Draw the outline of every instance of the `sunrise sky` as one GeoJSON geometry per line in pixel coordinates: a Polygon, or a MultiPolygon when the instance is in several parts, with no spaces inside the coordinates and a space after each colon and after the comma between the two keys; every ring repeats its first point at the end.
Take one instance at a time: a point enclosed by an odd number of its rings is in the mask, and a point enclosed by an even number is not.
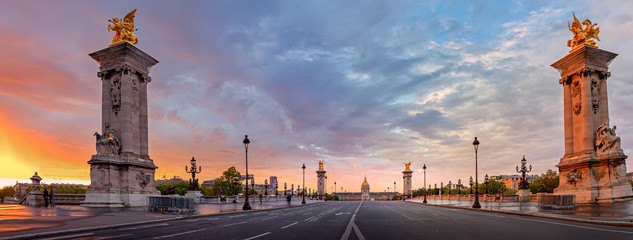
{"type": "MultiPolygon", "coordinates": [[[[551,65],[570,51],[565,42],[573,36],[566,26],[574,11],[580,20],[588,18],[600,26],[600,48],[620,54],[610,65],[611,77],[608,81],[609,110],[626,154],[633,154],[633,46],[633,1],[443,1],[149,1],[5,1],[0,8],[0,172],[0,186],[26,180],[36,171],[47,181],[89,180],[89,159],[95,152],[93,132],[100,130],[101,84],[96,75],[98,64],[87,55],[109,46],[113,33],[106,30],[108,18],[121,17],[136,7],[137,47],[160,61],[151,71],[152,82],[148,84],[149,112],[149,153],[158,167],[156,177],[186,176],[184,168],[193,155],[202,166],[201,180],[213,179],[232,165],[244,174],[244,134],[250,135],[249,170],[259,183],[273,174],[283,183],[301,184],[301,164],[306,163],[306,186],[316,187],[317,160],[325,160],[329,193],[334,182],[349,191],[359,191],[365,174],[373,191],[393,190],[394,180],[401,192],[403,162],[413,161],[413,188],[423,187],[422,164],[427,164],[427,184],[461,180],[465,182],[474,173],[473,137],[480,138],[479,175],[512,174],[524,154],[537,175],[555,166],[564,153],[562,92],[558,73],[551,65]]],[[[632,159],[626,161],[631,172],[632,159]]]]}

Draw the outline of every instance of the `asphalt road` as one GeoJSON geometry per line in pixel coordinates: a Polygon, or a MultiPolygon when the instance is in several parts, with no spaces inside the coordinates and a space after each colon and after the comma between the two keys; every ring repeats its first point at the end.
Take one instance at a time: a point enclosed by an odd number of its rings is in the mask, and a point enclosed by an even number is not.
{"type": "Polygon", "coordinates": [[[595,239],[633,239],[633,228],[589,224],[467,210],[446,208],[399,202],[366,201],[362,202],[329,202],[301,207],[199,218],[178,220],[74,234],[63,236],[56,236],[50,239],[484,239],[488,240],[495,239],[595,239]]]}

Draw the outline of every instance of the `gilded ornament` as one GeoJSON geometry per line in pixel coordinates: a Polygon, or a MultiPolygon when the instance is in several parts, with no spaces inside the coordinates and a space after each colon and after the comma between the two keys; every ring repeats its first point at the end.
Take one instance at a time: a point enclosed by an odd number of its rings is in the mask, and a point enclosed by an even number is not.
{"type": "Polygon", "coordinates": [[[600,31],[599,27],[593,28],[598,24],[592,23],[589,19],[585,19],[582,23],[576,18],[575,13],[573,13],[574,20],[573,24],[568,22],[568,29],[575,35],[572,39],[567,41],[567,46],[571,47],[570,52],[582,46],[588,46],[597,48],[596,43],[593,39],[601,41],[598,35],[600,31]]]}
{"type": "Polygon", "coordinates": [[[136,30],[134,24],[135,13],[137,9],[132,10],[132,11],[125,15],[124,19],[122,20],[115,18],[107,21],[113,24],[109,24],[107,28],[108,32],[115,31],[115,35],[112,40],[112,43],[108,46],[113,46],[124,42],[128,42],[132,44],[138,44],[138,39],[133,32],[136,30]]]}
{"type": "Polygon", "coordinates": [[[411,166],[412,162],[403,163],[405,164],[405,171],[411,171],[410,168],[410,164],[411,166]]]}

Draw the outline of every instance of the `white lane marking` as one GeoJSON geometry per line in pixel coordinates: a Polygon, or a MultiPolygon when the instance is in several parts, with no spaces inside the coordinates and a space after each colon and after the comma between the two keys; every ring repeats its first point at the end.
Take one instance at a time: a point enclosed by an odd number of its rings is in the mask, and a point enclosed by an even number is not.
{"type": "Polygon", "coordinates": [[[174,234],[162,236],[156,237],[152,239],[155,239],[168,238],[181,235],[197,232],[206,230],[208,228],[202,228],[204,229],[200,229],[184,232],[182,232],[174,234]]]}
{"type": "Polygon", "coordinates": [[[401,215],[409,219],[409,220],[413,220],[413,219],[402,213],[400,213],[401,215]]]}
{"type": "Polygon", "coordinates": [[[94,233],[82,233],[84,234],[80,234],[70,235],[62,236],[50,238],[45,238],[48,240],[63,239],[70,238],[74,238],[78,237],[94,235],[94,233]]]}
{"type": "Polygon", "coordinates": [[[240,214],[242,215],[237,215],[229,216],[229,218],[233,218],[237,217],[246,216],[246,214],[240,214]]]}
{"type": "Polygon", "coordinates": [[[259,235],[244,239],[245,240],[249,240],[264,236],[269,234],[272,232],[267,232],[259,235]]]}
{"type": "Polygon", "coordinates": [[[261,212],[257,213],[253,213],[256,215],[260,214],[264,214],[266,212],[261,212]]]}
{"type": "Polygon", "coordinates": [[[296,224],[298,224],[298,222],[294,222],[294,223],[287,225],[283,227],[280,228],[283,229],[287,228],[296,224]]]}
{"type": "Polygon", "coordinates": [[[133,234],[125,234],[123,235],[112,236],[102,237],[96,238],[96,240],[101,240],[105,239],[118,238],[124,237],[132,235],[133,234]]]}
{"type": "Polygon", "coordinates": [[[214,220],[218,220],[221,218],[207,218],[204,220],[210,220],[208,221],[214,220]]]}
{"type": "Polygon", "coordinates": [[[533,219],[504,216],[492,214],[489,214],[479,213],[483,215],[494,216],[502,218],[511,218],[521,220],[531,221],[538,222],[555,224],[564,226],[580,228],[592,230],[602,231],[609,232],[620,233],[633,234],[633,232],[616,230],[604,229],[591,227],[581,226],[569,224],[561,223],[550,221],[533,219]]]}
{"type": "Polygon", "coordinates": [[[162,226],[166,226],[170,224],[167,223],[163,223],[159,224],[155,224],[142,226],[126,228],[122,228],[119,230],[133,230],[146,228],[162,226]]]}
{"type": "Polygon", "coordinates": [[[315,218],[315,216],[313,216],[304,220],[305,221],[309,221],[311,219],[315,218]]]}
{"type": "Polygon", "coordinates": [[[247,221],[243,221],[243,222],[234,223],[223,225],[224,227],[229,226],[231,226],[241,224],[247,223],[247,221]]]}
{"type": "Polygon", "coordinates": [[[200,218],[196,219],[190,220],[185,220],[185,222],[195,222],[201,220],[200,218]]]}
{"type": "Polygon", "coordinates": [[[303,215],[308,215],[312,212],[310,212],[302,214],[303,215]]]}
{"type": "Polygon", "coordinates": [[[261,220],[268,220],[274,218],[278,217],[277,216],[273,216],[271,217],[264,218],[261,220]]]}
{"type": "Polygon", "coordinates": [[[359,240],[365,240],[364,236],[362,234],[356,225],[354,221],[357,213],[361,206],[364,201],[361,201],[351,218],[349,223],[348,224],[344,233],[341,238],[341,240],[348,240],[351,233],[352,229],[354,230],[359,240]]]}

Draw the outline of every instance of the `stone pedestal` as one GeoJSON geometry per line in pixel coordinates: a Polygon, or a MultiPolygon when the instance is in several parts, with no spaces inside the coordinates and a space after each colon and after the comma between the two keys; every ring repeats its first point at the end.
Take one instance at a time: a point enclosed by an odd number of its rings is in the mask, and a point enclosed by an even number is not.
{"type": "Polygon", "coordinates": [[[617,54],[596,48],[584,46],[575,50],[552,65],[562,74],[559,83],[563,85],[565,145],[565,153],[558,164],[560,176],[560,186],[554,190],[554,194],[576,194],[576,203],[606,203],[631,199],[633,195],[631,187],[626,178],[626,156],[620,147],[620,138],[615,135],[615,127],[610,127],[608,107],[607,79],[610,75],[607,67],[617,54]]]}
{"type": "Polygon", "coordinates": [[[524,202],[528,202],[530,201],[530,197],[531,193],[529,189],[521,189],[519,190],[518,190],[517,194],[519,197],[519,201],[524,202]]]}
{"type": "Polygon", "coordinates": [[[413,171],[409,170],[406,170],[402,172],[403,174],[403,183],[404,181],[403,188],[403,196],[411,197],[412,193],[412,182],[411,180],[413,171]]]}
{"type": "Polygon", "coordinates": [[[28,206],[44,206],[44,200],[42,192],[41,193],[38,186],[37,188],[35,188],[30,192],[29,193],[26,200],[28,206]]]}
{"type": "Polygon", "coordinates": [[[320,196],[325,196],[325,175],[326,171],[324,170],[318,170],[317,172],[316,170],[317,176],[317,182],[318,180],[317,189],[317,195],[320,196]]]}
{"type": "Polygon", "coordinates": [[[125,42],[90,54],[91,57],[99,63],[100,69],[97,75],[101,80],[102,86],[102,129],[103,135],[95,132],[97,152],[88,162],[90,166],[91,184],[86,193],[86,200],[82,202],[82,206],[103,207],[144,206],[148,204],[147,196],[160,194],[154,185],[154,175],[156,167],[148,154],[148,123],[147,100],[147,85],[151,80],[148,74],[151,67],[159,62],[131,44],[125,42]]]}
{"type": "Polygon", "coordinates": [[[185,197],[189,197],[194,199],[194,203],[200,203],[200,200],[203,195],[202,196],[201,191],[195,191],[189,190],[185,195],[185,197]]]}

